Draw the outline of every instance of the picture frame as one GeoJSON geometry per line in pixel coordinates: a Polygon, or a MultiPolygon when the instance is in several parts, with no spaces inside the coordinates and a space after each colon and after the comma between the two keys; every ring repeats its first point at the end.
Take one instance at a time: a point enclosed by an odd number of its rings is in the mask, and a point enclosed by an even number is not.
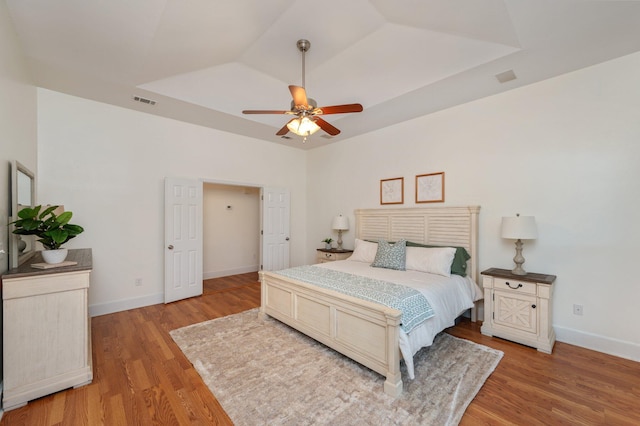
{"type": "Polygon", "coordinates": [[[404,204],[404,180],[403,176],[398,178],[384,179],[380,181],[380,205],[395,204],[404,204]]]}
{"type": "Polygon", "coordinates": [[[439,173],[434,173],[419,175],[416,176],[415,189],[415,203],[425,203],[444,202],[445,198],[444,185],[444,172],[437,172],[439,173]]]}

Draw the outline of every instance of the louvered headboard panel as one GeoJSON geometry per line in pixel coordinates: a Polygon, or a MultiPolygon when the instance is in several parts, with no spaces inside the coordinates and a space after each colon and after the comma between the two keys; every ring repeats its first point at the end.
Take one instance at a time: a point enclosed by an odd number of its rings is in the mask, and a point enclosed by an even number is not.
{"type": "Polygon", "coordinates": [[[469,268],[470,276],[478,283],[478,215],[480,210],[480,206],[465,206],[463,207],[442,207],[391,209],[361,209],[355,210],[356,224],[356,238],[367,240],[385,239],[389,241],[396,241],[403,238],[413,242],[433,245],[450,246],[458,246],[466,248],[471,256],[469,268]]]}

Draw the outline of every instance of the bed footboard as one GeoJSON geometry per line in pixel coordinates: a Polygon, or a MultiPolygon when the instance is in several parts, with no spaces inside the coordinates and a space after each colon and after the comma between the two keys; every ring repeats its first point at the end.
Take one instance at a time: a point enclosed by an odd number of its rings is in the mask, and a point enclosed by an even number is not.
{"type": "Polygon", "coordinates": [[[400,311],[345,295],[265,271],[259,272],[261,284],[261,314],[266,314],[288,325],[386,377],[384,384],[384,392],[395,397],[401,395],[403,386],[400,373],[399,328],[401,315],[400,311]]]}

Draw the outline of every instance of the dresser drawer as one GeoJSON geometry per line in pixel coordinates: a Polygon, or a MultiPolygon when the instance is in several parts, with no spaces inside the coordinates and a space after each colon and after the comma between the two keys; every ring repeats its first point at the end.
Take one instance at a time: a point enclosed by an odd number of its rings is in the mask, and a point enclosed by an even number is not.
{"type": "Polygon", "coordinates": [[[537,284],[535,283],[517,280],[518,279],[506,279],[495,277],[494,276],[493,281],[494,281],[493,288],[497,290],[507,291],[511,291],[519,293],[527,294],[536,295],[537,291],[537,284]]]}

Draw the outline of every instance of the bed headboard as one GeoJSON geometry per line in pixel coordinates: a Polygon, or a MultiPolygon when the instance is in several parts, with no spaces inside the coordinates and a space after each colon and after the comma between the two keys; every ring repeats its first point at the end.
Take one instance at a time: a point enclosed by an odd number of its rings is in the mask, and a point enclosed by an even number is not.
{"type": "Polygon", "coordinates": [[[371,240],[384,239],[388,241],[396,241],[403,238],[409,241],[431,245],[454,246],[465,247],[471,256],[468,271],[473,280],[478,284],[478,216],[481,206],[447,207],[442,206],[438,207],[389,209],[355,209],[356,225],[356,238],[364,240],[371,240]]]}

